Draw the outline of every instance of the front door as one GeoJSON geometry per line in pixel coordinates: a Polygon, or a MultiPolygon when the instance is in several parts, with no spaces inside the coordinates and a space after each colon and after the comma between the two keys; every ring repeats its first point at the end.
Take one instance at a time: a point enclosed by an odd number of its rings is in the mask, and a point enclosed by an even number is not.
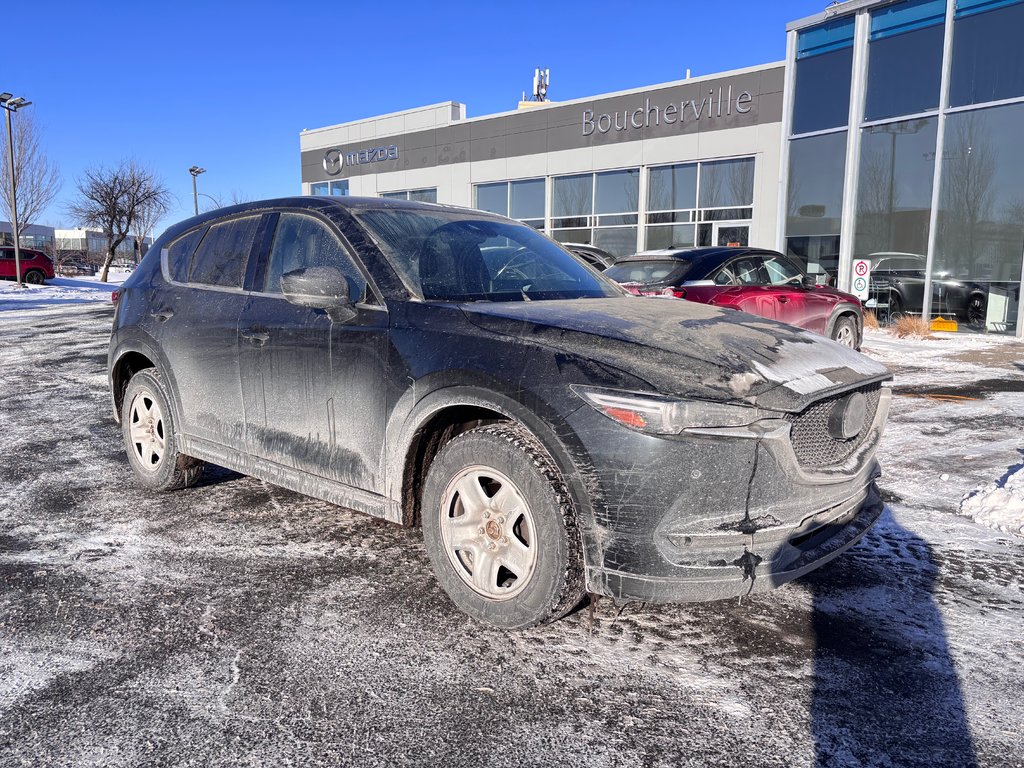
{"type": "Polygon", "coordinates": [[[247,429],[247,449],[255,455],[278,464],[369,491],[383,494],[384,426],[386,407],[386,355],[388,316],[383,306],[359,301],[368,294],[367,280],[331,225],[313,216],[296,213],[281,213],[267,263],[263,290],[249,295],[238,321],[239,360],[247,429]],[[357,316],[344,322],[334,322],[324,311],[288,303],[281,290],[281,276],[294,270],[327,265],[339,268],[348,278],[350,295],[356,303],[357,316]]]}

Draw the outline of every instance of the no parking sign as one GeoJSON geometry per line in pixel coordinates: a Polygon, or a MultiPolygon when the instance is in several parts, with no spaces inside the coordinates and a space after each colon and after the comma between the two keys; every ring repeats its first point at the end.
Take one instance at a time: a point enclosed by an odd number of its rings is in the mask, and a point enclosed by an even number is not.
{"type": "Polygon", "coordinates": [[[853,268],[852,293],[862,300],[866,300],[869,295],[869,281],[871,266],[871,262],[866,259],[855,259],[852,264],[853,268]]]}

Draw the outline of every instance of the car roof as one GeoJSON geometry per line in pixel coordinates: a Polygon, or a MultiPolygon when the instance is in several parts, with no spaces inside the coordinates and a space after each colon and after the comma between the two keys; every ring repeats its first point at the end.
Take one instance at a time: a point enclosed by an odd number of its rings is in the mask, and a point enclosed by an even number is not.
{"type": "Polygon", "coordinates": [[[782,255],[769,249],[743,246],[712,246],[710,247],[678,248],[671,248],[643,251],[636,254],[616,261],[613,266],[633,262],[675,260],[682,262],[688,262],[691,266],[688,274],[706,274],[719,266],[728,259],[737,256],[748,254],[765,254],[782,255]]]}
{"type": "Polygon", "coordinates": [[[171,240],[191,228],[226,217],[249,213],[255,214],[264,213],[286,208],[303,208],[324,213],[329,216],[332,212],[352,214],[358,212],[372,210],[416,210],[470,214],[490,219],[507,221],[506,217],[460,206],[377,197],[333,196],[316,196],[304,195],[252,201],[207,211],[174,224],[165,231],[164,236],[171,240]]]}

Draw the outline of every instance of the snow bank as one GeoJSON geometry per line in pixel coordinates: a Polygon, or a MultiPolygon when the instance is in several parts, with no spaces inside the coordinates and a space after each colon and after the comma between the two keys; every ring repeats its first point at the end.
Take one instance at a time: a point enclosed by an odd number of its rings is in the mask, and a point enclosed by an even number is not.
{"type": "Polygon", "coordinates": [[[68,278],[60,277],[49,280],[43,285],[26,285],[20,289],[14,281],[0,281],[0,311],[41,309],[63,305],[96,302],[110,302],[112,292],[128,277],[130,273],[111,271],[105,284],[97,278],[68,278]]]}
{"type": "Polygon", "coordinates": [[[1009,533],[1024,536],[1024,464],[989,487],[969,493],[961,500],[960,513],[984,525],[1009,533]]]}

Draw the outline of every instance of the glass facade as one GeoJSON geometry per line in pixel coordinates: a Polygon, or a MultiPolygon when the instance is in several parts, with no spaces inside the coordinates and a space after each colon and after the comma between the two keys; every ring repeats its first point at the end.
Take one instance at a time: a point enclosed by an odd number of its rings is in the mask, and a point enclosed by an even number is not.
{"type": "Polygon", "coordinates": [[[437,192],[436,188],[421,189],[381,193],[379,197],[390,199],[398,199],[432,203],[437,203],[437,192]]]}
{"type": "Polygon", "coordinates": [[[651,168],[648,177],[647,208],[644,244],[647,249],[704,245],[748,245],[753,208],[755,159],[746,157],[740,158],[673,165],[651,168]]]}
{"type": "Polygon", "coordinates": [[[476,208],[518,220],[540,230],[544,230],[545,200],[545,178],[474,185],[474,204],[476,208]]]}
{"type": "Polygon", "coordinates": [[[791,31],[792,105],[785,123],[788,127],[784,238],[787,251],[813,269],[816,264],[849,290],[852,259],[867,258],[873,265],[868,301],[883,321],[902,313],[956,319],[960,330],[1022,335],[1020,294],[1024,264],[1024,145],[1019,138],[1024,122],[1024,0],[908,0],[863,6],[853,14],[791,31]],[[851,62],[864,61],[863,72],[848,71],[838,55],[844,51],[851,62]],[[822,72],[831,71],[833,94],[826,94],[822,72]],[[855,119],[839,118],[839,101],[843,100],[855,119]]]}
{"type": "Polygon", "coordinates": [[[552,237],[561,242],[592,244],[616,256],[625,256],[636,252],[639,214],[640,168],[552,177],[552,237]]]}

